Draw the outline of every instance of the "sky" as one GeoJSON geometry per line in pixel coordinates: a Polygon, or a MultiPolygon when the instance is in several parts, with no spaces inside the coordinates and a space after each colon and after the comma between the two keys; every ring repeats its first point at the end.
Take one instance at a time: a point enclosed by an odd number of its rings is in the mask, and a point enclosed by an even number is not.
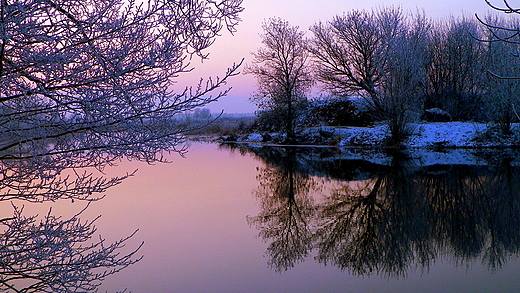
{"type": "MultiPolygon", "coordinates": [[[[356,9],[364,9],[368,10],[382,6],[401,6],[404,11],[414,12],[418,9],[425,11],[426,15],[435,19],[452,16],[463,16],[474,17],[475,12],[482,15],[492,11],[483,0],[330,0],[244,0],[242,5],[245,9],[240,16],[242,21],[237,28],[237,32],[232,35],[225,31],[208,50],[209,58],[202,63],[198,60],[193,60],[192,65],[196,68],[193,72],[181,76],[177,81],[179,86],[182,87],[196,84],[201,77],[206,78],[210,76],[222,76],[228,67],[244,58],[244,64],[250,64],[252,60],[251,52],[255,52],[261,45],[260,35],[262,23],[272,17],[279,17],[287,21],[292,25],[297,26],[309,36],[308,28],[313,24],[320,21],[326,22],[334,16],[356,9]]],[[[241,74],[232,78],[226,85],[233,88],[230,93],[218,101],[207,106],[213,113],[223,111],[227,113],[253,113],[257,108],[249,99],[257,86],[254,76],[241,74]]],[[[490,0],[494,4],[499,5],[504,0],[490,0]]],[[[509,2],[515,5],[515,0],[509,2]]]]}

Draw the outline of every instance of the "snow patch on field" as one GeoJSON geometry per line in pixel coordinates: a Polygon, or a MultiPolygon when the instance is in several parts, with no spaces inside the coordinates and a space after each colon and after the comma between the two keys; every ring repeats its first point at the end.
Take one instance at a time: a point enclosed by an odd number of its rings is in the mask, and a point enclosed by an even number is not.
{"type": "Polygon", "coordinates": [[[250,134],[245,140],[245,141],[250,142],[261,142],[263,139],[262,135],[257,133],[252,133],[254,134],[250,134]]]}
{"type": "Polygon", "coordinates": [[[486,124],[479,123],[457,122],[446,122],[442,123],[438,122],[434,123],[417,124],[414,133],[403,143],[407,146],[412,147],[433,147],[437,146],[452,147],[472,147],[476,145],[474,139],[480,134],[484,132],[487,128],[486,124]]]}
{"type": "Polygon", "coordinates": [[[382,145],[388,136],[388,129],[387,125],[379,125],[372,127],[355,127],[337,128],[337,134],[341,139],[338,146],[375,146],[382,145]]]}
{"type": "MultiPolygon", "coordinates": [[[[403,142],[404,146],[412,148],[437,147],[452,147],[456,148],[473,147],[478,145],[476,138],[487,130],[487,125],[482,123],[460,122],[438,122],[432,123],[417,124],[413,125],[413,132],[411,136],[403,142]]],[[[358,146],[362,145],[369,146],[379,146],[384,144],[384,142],[390,135],[387,125],[377,125],[373,127],[347,127],[338,129],[337,134],[341,139],[338,146],[358,146]]]]}
{"type": "MultiPolygon", "coordinates": [[[[497,131],[491,131],[493,126],[489,124],[469,122],[437,122],[433,123],[420,123],[413,125],[413,131],[411,136],[403,142],[403,148],[399,150],[409,158],[411,162],[420,166],[440,164],[486,165],[488,160],[482,152],[495,152],[492,148],[497,147],[501,149],[513,147],[509,150],[514,154],[508,154],[513,160],[511,164],[520,165],[520,158],[516,149],[520,144],[520,124],[513,124],[512,129],[514,134],[507,136],[502,135],[497,131]]],[[[339,152],[335,154],[334,159],[365,160],[376,164],[387,165],[392,161],[391,151],[386,148],[390,136],[390,132],[386,124],[378,124],[371,127],[325,127],[307,128],[301,135],[309,141],[309,145],[334,146],[339,147],[339,152]]],[[[264,137],[259,134],[251,134],[241,140],[257,146],[268,145],[276,145],[276,141],[281,141],[275,134],[270,134],[274,141],[262,143],[264,137]]]]}

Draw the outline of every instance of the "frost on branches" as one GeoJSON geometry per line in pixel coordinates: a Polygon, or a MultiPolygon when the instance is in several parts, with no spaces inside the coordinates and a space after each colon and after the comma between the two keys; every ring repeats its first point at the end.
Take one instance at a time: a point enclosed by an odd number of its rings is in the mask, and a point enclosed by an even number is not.
{"type": "Polygon", "coordinates": [[[192,68],[189,62],[191,58],[207,58],[206,51],[223,30],[234,31],[239,21],[238,14],[242,11],[241,0],[151,0],[146,2],[125,0],[0,0],[0,200],[22,198],[32,201],[55,200],[60,198],[89,199],[93,194],[102,192],[130,175],[109,179],[74,170],[91,166],[100,170],[122,156],[147,162],[162,161],[164,151],[185,152],[184,133],[191,127],[175,123],[174,116],[211,102],[226,94],[229,89],[219,90],[231,76],[235,75],[240,64],[233,64],[222,77],[201,81],[198,85],[174,90],[175,78],[180,74],[189,72],[192,68]],[[66,175],[64,170],[73,170],[66,175]]]}
{"type": "Polygon", "coordinates": [[[0,240],[2,244],[0,248],[0,291],[20,292],[97,292],[96,289],[107,276],[114,274],[141,259],[135,256],[140,247],[125,253],[121,252],[127,241],[134,233],[113,243],[106,243],[103,238],[95,238],[96,229],[93,221],[82,221],[79,217],[81,212],[67,220],[49,213],[39,220],[37,216],[26,217],[22,214],[23,208],[15,208],[13,217],[0,219],[0,240]]]}
{"type": "Polygon", "coordinates": [[[222,77],[203,81],[198,85],[174,91],[175,77],[192,69],[188,60],[194,56],[206,58],[205,52],[222,30],[234,31],[239,20],[238,13],[242,11],[241,0],[152,0],[143,2],[128,0],[2,0],[0,5],[0,159],[31,158],[37,156],[81,151],[90,159],[97,156],[91,154],[100,150],[105,151],[103,158],[95,159],[100,160],[122,155],[150,162],[161,159],[160,154],[164,150],[183,151],[183,134],[187,129],[171,122],[174,115],[206,104],[226,94],[228,90],[218,90],[228,78],[236,74],[239,64],[232,65],[222,77]]]}

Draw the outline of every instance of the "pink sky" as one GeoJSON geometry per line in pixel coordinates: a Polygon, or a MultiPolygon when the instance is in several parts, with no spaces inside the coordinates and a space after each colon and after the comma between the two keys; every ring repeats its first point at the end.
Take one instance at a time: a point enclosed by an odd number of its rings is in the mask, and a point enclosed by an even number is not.
{"type": "MultiPolygon", "coordinates": [[[[263,21],[271,17],[280,17],[288,21],[293,25],[299,26],[301,30],[306,31],[314,22],[330,20],[334,16],[353,9],[370,9],[380,6],[401,6],[406,11],[414,11],[418,9],[423,9],[427,15],[434,18],[453,15],[458,16],[465,15],[471,17],[476,13],[484,14],[491,10],[483,0],[356,0],[243,0],[245,11],[240,15],[243,21],[239,24],[237,33],[233,36],[226,32],[208,51],[211,57],[202,64],[197,60],[192,61],[197,70],[179,79],[179,85],[183,86],[196,83],[200,77],[222,75],[228,66],[245,58],[245,64],[251,63],[252,58],[250,53],[256,51],[261,44],[259,35],[263,21]]],[[[248,101],[255,88],[255,80],[253,76],[247,75],[241,75],[234,78],[227,84],[233,88],[228,96],[215,103],[208,105],[212,112],[240,113],[255,112],[256,106],[248,101]]],[[[502,0],[491,0],[497,5],[502,4],[502,0]]]]}

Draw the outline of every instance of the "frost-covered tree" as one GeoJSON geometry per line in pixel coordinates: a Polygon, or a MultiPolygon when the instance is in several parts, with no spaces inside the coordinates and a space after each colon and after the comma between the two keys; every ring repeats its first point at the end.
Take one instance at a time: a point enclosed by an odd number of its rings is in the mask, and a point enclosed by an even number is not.
{"type": "Polygon", "coordinates": [[[43,217],[31,216],[27,217],[23,213],[23,208],[15,208],[12,217],[0,219],[0,280],[0,292],[59,292],[63,293],[76,292],[97,292],[97,288],[105,278],[140,260],[136,255],[140,246],[133,250],[128,250],[124,248],[127,241],[132,235],[109,244],[102,237],[96,238],[96,228],[93,221],[82,221],[80,216],[83,211],[68,219],[53,215],[50,212],[43,217]]]}
{"type": "Polygon", "coordinates": [[[503,1],[503,6],[499,6],[495,5],[489,1],[484,0],[493,10],[509,14],[509,18],[500,18],[495,15],[487,16],[484,20],[477,15],[477,20],[482,24],[485,29],[485,33],[479,40],[486,44],[488,49],[487,71],[491,79],[488,84],[488,101],[492,107],[492,118],[499,126],[503,134],[511,134],[511,123],[520,119],[517,109],[520,102],[519,98],[520,94],[520,58],[519,53],[520,38],[519,33],[520,23],[517,18],[520,13],[518,9],[514,7],[506,0],[503,1]]]}
{"type": "Polygon", "coordinates": [[[389,7],[370,11],[352,11],[337,17],[325,24],[319,23],[310,28],[314,35],[310,49],[316,61],[318,79],[332,95],[347,96],[353,95],[365,97],[377,118],[388,121],[393,144],[401,141],[406,134],[405,127],[412,117],[411,112],[420,108],[422,99],[419,87],[423,82],[425,76],[424,69],[424,52],[426,36],[429,24],[425,17],[420,15],[414,17],[414,22],[409,22],[400,8],[389,7]]]}
{"type": "Polygon", "coordinates": [[[364,10],[360,11],[355,10],[336,17],[326,23],[319,22],[310,28],[313,34],[310,50],[317,61],[317,76],[319,80],[323,84],[325,89],[336,95],[348,96],[353,95],[363,95],[371,97],[375,97],[382,81],[382,73],[380,69],[385,61],[382,56],[383,40],[373,14],[364,10]]]}
{"type": "MultiPolygon", "coordinates": [[[[520,58],[518,58],[518,45],[512,42],[520,42],[519,35],[509,33],[502,31],[494,31],[492,30],[488,32],[487,40],[484,42],[487,46],[487,54],[486,67],[489,73],[488,75],[486,100],[485,102],[489,109],[490,118],[497,124],[502,134],[508,135],[512,133],[511,124],[517,120],[515,106],[520,104],[520,78],[507,78],[516,76],[520,77],[520,58]],[[497,41],[497,37],[502,38],[507,38],[508,42],[497,41]]],[[[491,15],[486,17],[486,23],[504,27],[519,27],[520,23],[514,19],[508,20],[491,15]]]]}
{"type": "Polygon", "coordinates": [[[417,14],[409,22],[399,9],[386,9],[379,12],[379,21],[385,46],[384,55],[386,60],[381,88],[381,94],[374,97],[374,107],[382,109],[379,115],[388,122],[391,135],[391,144],[397,144],[412,133],[410,123],[416,121],[423,106],[423,88],[426,78],[426,47],[428,43],[428,37],[431,26],[423,14],[417,14]]]}
{"type": "Polygon", "coordinates": [[[94,194],[102,194],[106,189],[118,183],[128,175],[109,179],[75,168],[94,167],[101,169],[122,156],[150,162],[163,160],[162,153],[166,151],[185,152],[183,135],[190,127],[176,123],[173,116],[211,102],[226,94],[228,90],[217,91],[237,71],[238,65],[233,65],[222,78],[210,79],[192,87],[177,87],[176,76],[191,71],[190,58],[207,58],[206,51],[223,29],[234,31],[239,20],[238,15],[242,10],[240,0],[209,1],[205,0],[153,0],[142,2],[125,0],[1,0],[0,8],[0,165],[2,200],[15,198],[33,201],[55,200],[60,198],[79,199],[92,199],[94,194]]]}
{"type": "MultiPolygon", "coordinates": [[[[222,77],[210,79],[192,87],[178,87],[176,77],[191,70],[190,58],[207,58],[207,50],[223,30],[235,31],[242,0],[145,0],[0,0],[0,200],[22,199],[33,202],[63,199],[95,200],[102,197],[106,190],[132,174],[111,178],[96,175],[88,166],[101,170],[121,156],[150,162],[163,160],[164,151],[185,151],[183,135],[190,127],[176,124],[173,116],[207,104],[226,94],[228,89],[219,90],[240,66],[233,64],[222,77]]],[[[36,216],[24,216],[17,208],[12,218],[0,217],[0,291],[19,292],[93,292],[101,280],[135,262],[134,250],[126,254],[121,251],[128,237],[110,244],[94,238],[96,230],[91,222],[82,222],[77,215],[67,221],[49,214],[39,221],[36,216]]]]}
{"type": "Polygon", "coordinates": [[[428,63],[427,67],[428,81],[425,88],[426,94],[425,108],[440,108],[449,112],[454,119],[461,120],[474,119],[480,111],[481,99],[484,89],[483,85],[485,74],[483,57],[485,50],[483,44],[474,38],[480,35],[480,30],[477,23],[473,20],[452,18],[447,21],[435,25],[428,47],[428,63]]]}
{"type": "Polygon", "coordinates": [[[287,136],[287,142],[292,144],[295,140],[295,126],[298,107],[305,98],[313,82],[310,68],[308,63],[309,55],[305,45],[304,32],[298,30],[298,26],[291,26],[288,22],[278,18],[272,18],[263,24],[262,42],[264,46],[260,48],[254,54],[254,62],[246,68],[246,73],[254,75],[257,80],[257,90],[252,99],[263,110],[273,111],[279,114],[283,122],[284,131],[287,136]]]}
{"type": "MultiPolygon", "coordinates": [[[[189,60],[194,55],[205,58],[207,49],[223,29],[233,31],[239,20],[238,14],[242,9],[240,0],[211,1],[207,0],[152,0],[144,2],[129,0],[1,0],[0,6],[0,158],[33,158],[45,155],[57,155],[81,151],[85,160],[97,164],[117,156],[124,155],[147,161],[161,160],[160,151],[169,150],[182,151],[181,143],[186,129],[175,125],[172,120],[173,115],[207,104],[226,94],[227,90],[211,94],[225,83],[228,77],[234,75],[238,65],[233,65],[222,78],[210,79],[194,87],[179,88],[174,81],[177,76],[192,69],[189,60]],[[99,150],[109,150],[102,155],[92,155],[99,150]]],[[[80,162],[82,157],[77,155],[75,161],[80,162]]]]}

